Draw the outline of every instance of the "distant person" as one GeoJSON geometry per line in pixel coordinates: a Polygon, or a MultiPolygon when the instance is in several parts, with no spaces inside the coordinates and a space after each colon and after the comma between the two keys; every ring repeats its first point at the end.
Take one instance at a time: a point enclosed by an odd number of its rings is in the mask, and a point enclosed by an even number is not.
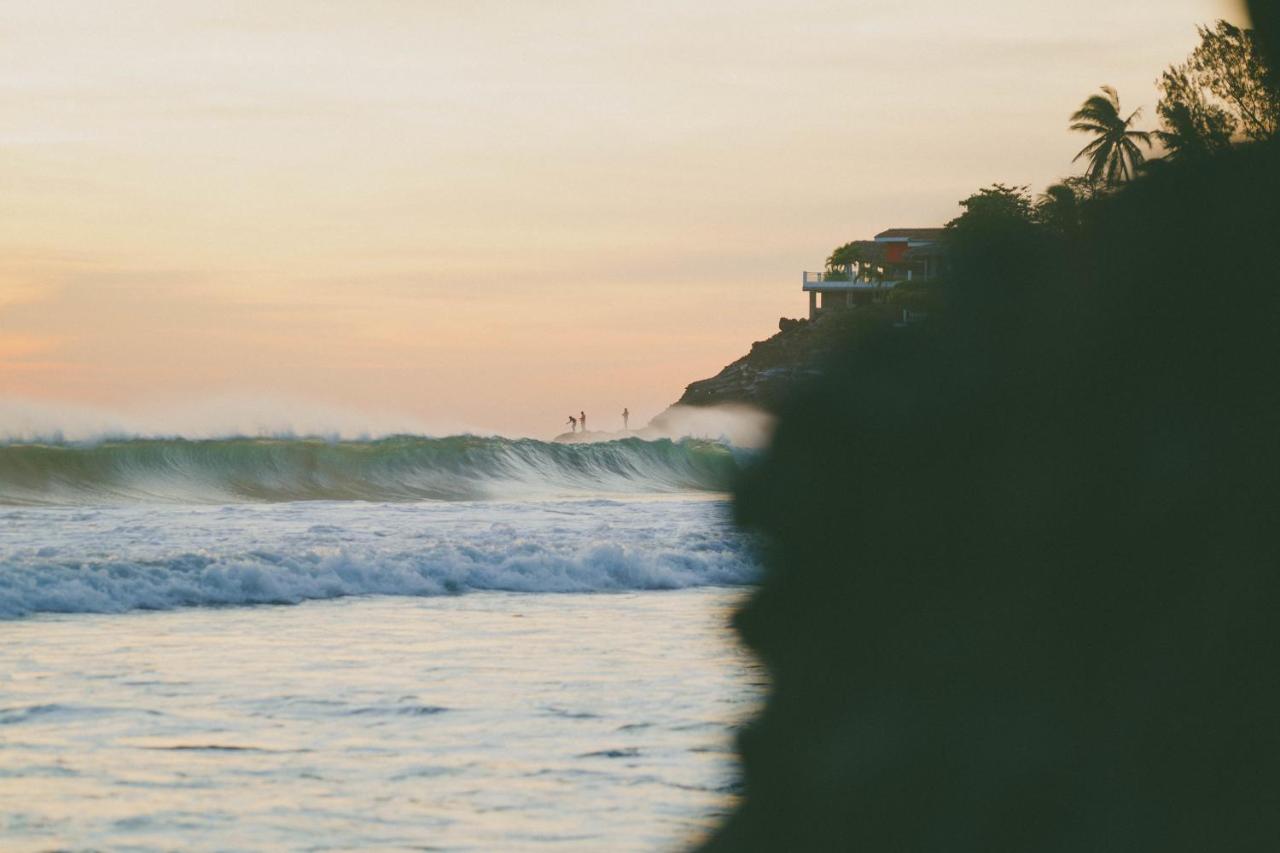
{"type": "Polygon", "coordinates": [[[574,416],[570,415],[568,421],[571,428],[572,433],[577,433],[578,420],[574,416]]]}
{"type": "Polygon", "coordinates": [[[583,433],[587,432],[586,423],[586,419],[585,412],[581,411],[579,417],[579,422],[583,433]]]}
{"type": "Polygon", "coordinates": [[[624,431],[628,430],[629,412],[627,408],[623,409],[622,416],[624,423],[624,431]]]}

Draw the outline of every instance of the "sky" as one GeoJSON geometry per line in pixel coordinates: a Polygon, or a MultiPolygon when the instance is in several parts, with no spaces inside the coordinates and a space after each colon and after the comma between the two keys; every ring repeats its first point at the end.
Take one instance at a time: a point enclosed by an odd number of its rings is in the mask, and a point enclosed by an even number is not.
{"type": "Polygon", "coordinates": [[[19,434],[87,420],[144,430],[421,431],[553,436],[581,409],[594,429],[619,429],[624,406],[637,426],[777,329],[777,319],[807,314],[800,272],[820,268],[833,247],[893,227],[941,225],[958,213],[957,200],[994,181],[1040,188],[1075,169],[1070,160],[1086,140],[1067,131],[1067,116],[1103,83],[1152,123],[1158,73],[1193,49],[1197,23],[1244,19],[1235,0],[918,0],[725,0],[621,2],[610,0],[256,0],[239,2],[4,0],[0,15],[0,433],[19,434]]]}

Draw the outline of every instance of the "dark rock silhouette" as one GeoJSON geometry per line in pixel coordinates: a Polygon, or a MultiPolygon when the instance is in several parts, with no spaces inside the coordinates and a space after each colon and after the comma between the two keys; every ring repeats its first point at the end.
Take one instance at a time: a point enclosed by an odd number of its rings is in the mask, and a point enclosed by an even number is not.
{"type": "MultiPolygon", "coordinates": [[[[769,667],[774,682],[765,709],[741,736],[745,799],[703,851],[1264,851],[1280,844],[1280,258],[1280,151],[1275,143],[1234,149],[1205,164],[1170,164],[1093,207],[1079,235],[1065,245],[1022,233],[990,233],[957,250],[945,314],[921,326],[862,335],[784,409],[773,445],[737,494],[737,516],[766,540],[766,579],[736,620],[743,637],[769,667]]],[[[1273,49],[1280,14],[1270,2],[1252,4],[1273,49]]]]}
{"type": "Polygon", "coordinates": [[[820,363],[848,339],[861,333],[863,329],[887,325],[902,309],[886,304],[850,311],[832,312],[812,320],[779,318],[779,332],[767,339],[753,343],[748,354],[734,361],[712,377],[690,383],[675,406],[709,406],[739,403],[752,405],[769,412],[780,410],[796,387],[815,374],[820,363]]]}

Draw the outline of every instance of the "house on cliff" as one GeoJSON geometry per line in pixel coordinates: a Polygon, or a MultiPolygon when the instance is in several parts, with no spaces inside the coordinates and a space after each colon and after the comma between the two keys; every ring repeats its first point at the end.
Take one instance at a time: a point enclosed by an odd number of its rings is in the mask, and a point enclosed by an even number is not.
{"type": "Polygon", "coordinates": [[[803,291],[809,293],[809,316],[812,320],[824,311],[847,308],[882,300],[888,290],[905,281],[930,280],[940,275],[945,257],[944,228],[893,228],[879,233],[871,240],[853,242],[841,248],[825,272],[803,272],[803,291]]]}

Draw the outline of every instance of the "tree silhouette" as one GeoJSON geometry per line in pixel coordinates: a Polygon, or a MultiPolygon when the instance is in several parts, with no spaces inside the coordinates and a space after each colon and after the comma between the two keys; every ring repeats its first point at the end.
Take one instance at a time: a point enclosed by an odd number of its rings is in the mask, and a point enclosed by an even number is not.
{"type": "Polygon", "coordinates": [[[1163,127],[1152,134],[1164,146],[1170,159],[1184,159],[1204,157],[1220,152],[1230,145],[1238,123],[1227,111],[1207,99],[1202,88],[1194,82],[1188,66],[1171,66],[1163,73],[1159,85],[1162,96],[1157,108],[1163,127]]]}
{"type": "Polygon", "coordinates": [[[1139,145],[1150,146],[1150,133],[1133,129],[1133,124],[1142,111],[1136,110],[1126,118],[1122,117],[1119,96],[1115,89],[1109,86],[1102,86],[1102,93],[1091,96],[1071,118],[1071,130],[1094,134],[1095,138],[1076,155],[1073,162],[1087,157],[1088,163],[1087,176],[1095,183],[1101,182],[1110,187],[1115,187],[1131,179],[1146,159],[1139,145]]]}

